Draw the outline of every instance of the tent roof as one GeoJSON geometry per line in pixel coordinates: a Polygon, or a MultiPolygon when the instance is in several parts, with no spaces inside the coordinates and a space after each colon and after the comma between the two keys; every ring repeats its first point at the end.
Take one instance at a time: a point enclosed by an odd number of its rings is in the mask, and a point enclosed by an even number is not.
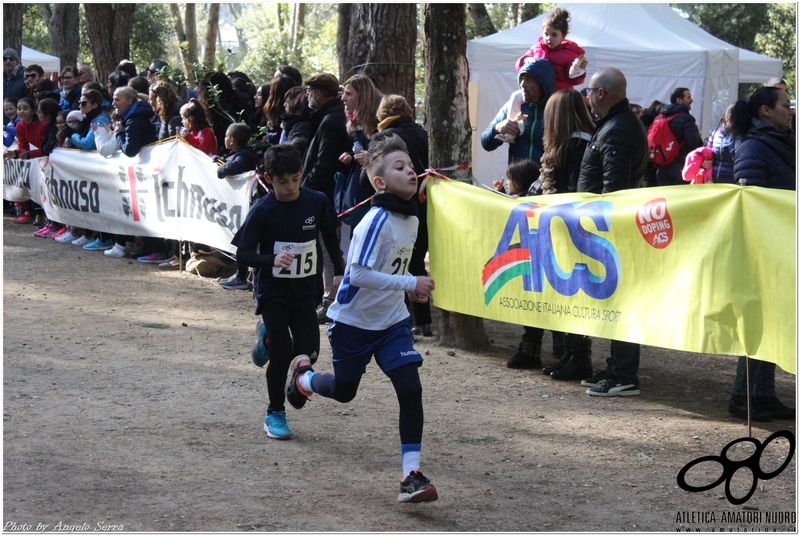
{"type": "Polygon", "coordinates": [[[58,57],[49,55],[44,53],[22,45],[21,50],[21,63],[26,66],[35,64],[41,66],[44,71],[53,72],[60,72],[60,60],[58,57]]]}

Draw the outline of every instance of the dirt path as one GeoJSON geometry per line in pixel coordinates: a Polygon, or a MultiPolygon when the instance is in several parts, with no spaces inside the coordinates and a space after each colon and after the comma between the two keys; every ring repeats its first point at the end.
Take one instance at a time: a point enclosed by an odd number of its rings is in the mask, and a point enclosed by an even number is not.
{"type": "MultiPolygon", "coordinates": [[[[255,321],[250,293],[224,290],[208,279],[117,259],[31,236],[32,227],[15,225],[4,217],[3,523],[4,529],[81,526],[88,531],[121,525],[124,531],[649,531],[742,529],[796,530],[795,458],[780,476],[759,483],[753,497],[741,507],[725,500],[723,485],[702,493],[687,493],[675,483],[679,468],[699,456],[716,455],[733,439],[746,436],[746,424],[727,416],[726,405],[735,367],[735,358],[642,348],[642,396],[634,398],[591,399],[577,383],[554,382],[537,371],[512,371],[504,366],[521,334],[521,327],[489,322],[487,330],[496,342],[490,352],[479,354],[440,347],[435,340],[419,338],[417,348],[427,357],[422,371],[426,420],[422,468],[438,487],[440,499],[433,504],[403,505],[396,503],[400,473],[396,402],[389,381],[372,365],[355,400],[347,406],[316,397],[301,411],[288,410],[289,422],[296,436],[292,441],[270,441],[261,430],[267,398],[263,372],[249,361],[255,321]],[[765,513],[791,512],[782,523],[765,513]]],[[[788,404],[795,404],[795,378],[778,370],[778,394],[788,404]]],[[[796,432],[795,422],[756,424],[752,434],[762,441],[780,428],[796,432]]],[[[762,466],[778,467],[788,450],[785,442],[764,452],[762,466]]],[[[751,481],[743,469],[733,478],[733,494],[743,496],[751,481]]],[[[324,336],[317,370],[330,372],[330,349],[324,336]]],[[[594,366],[602,366],[608,342],[594,341],[594,366]]],[[[544,361],[553,362],[547,334],[544,361]]]]}

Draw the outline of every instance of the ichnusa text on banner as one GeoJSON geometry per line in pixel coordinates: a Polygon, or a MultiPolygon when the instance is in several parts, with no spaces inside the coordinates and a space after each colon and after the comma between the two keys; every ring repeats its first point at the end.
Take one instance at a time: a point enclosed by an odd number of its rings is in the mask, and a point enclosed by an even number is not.
{"type": "Polygon", "coordinates": [[[230,241],[248,213],[253,172],[222,179],[217,178],[217,166],[205,154],[182,141],[172,140],[144,147],[137,156],[130,158],[118,152],[107,158],[94,151],[55,149],[50,156],[32,160],[6,160],[4,170],[4,198],[8,200],[32,200],[43,207],[47,216],[60,223],[112,234],[157,237],[198,242],[229,252],[236,252],[230,241]]]}
{"type": "Polygon", "coordinates": [[[495,320],[679,350],[714,354],[747,355],[774,363],[790,373],[796,373],[796,203],[793,191],[716,184],[673,188],[647,188],[600,195],[577,193],[512,199],[452,180],[428,184],[431,273],[436,282],[435,305],[446,310],[495,320]]]}

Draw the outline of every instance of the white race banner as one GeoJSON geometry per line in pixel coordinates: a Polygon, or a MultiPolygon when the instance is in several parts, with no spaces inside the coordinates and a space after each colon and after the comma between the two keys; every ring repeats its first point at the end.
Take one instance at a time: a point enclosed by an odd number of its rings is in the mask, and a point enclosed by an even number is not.
{"type": "Polygon", "coordinates": [[[27,188],[29,198],[41,205],[49,218],[61,223],[113,234],[158,237],[202,243],[229,252],[236,252],[230,241],[246,217],[249,207],[249,182],[255,178],[253,172],[222,179],[216,178],[217,165],[206,155],[182,141],[172,140],[161,144],[144,147],[136,157],[130,158],[118,152],[108,159],[95,152],[56,148],[49,158],[42,158],[37,161],[42,172],[35,173],[36,161],[9,160],[4,169],[4,199],[19,200],[19,190],[27,188]]]}

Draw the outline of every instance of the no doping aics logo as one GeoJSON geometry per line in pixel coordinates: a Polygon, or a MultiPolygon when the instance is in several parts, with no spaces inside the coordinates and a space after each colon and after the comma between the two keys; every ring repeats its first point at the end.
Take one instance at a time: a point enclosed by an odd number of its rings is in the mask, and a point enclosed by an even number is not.
{"type": "Polygon", "coordinates": [[[516,277],[522,277],[524,291],[543,292],[546,280],[560,295],[573,296],[581,289],[589,296],[596,299],[606,299],[614,293],[618,285],[620,276],[620,260],[614,245],[605,238],[582,226],[586,219],[592,221],[597,232],[607,232],[610,228],[610,213],[613,205],[605,200],[583,204],[578,202],[547,206],[531,202],[516,205],[511,212],[496,251],[491,259],[481,271],[486,305],[488,305],[501,288],[516,277]],[[551,229],[553,221],[560,219],[566,225],[571,243],[579,253],[596,261],[604,268],[604,274],[592,272],[585,262],[575,262],[569,266],[559,265],[554,252],[551,229]],[[518,242],[513,241],[518,231],[518,242]]]}
{"type": "Polygon", "coordinates": [[[636,222],[639,230],[645,241],[650,245],[658,249],[662,249],[668,246],[673,240],[673,224],[666,205],[666,201],[663,197],[648,202],[640,207],[636,215],[636,222]]]}

